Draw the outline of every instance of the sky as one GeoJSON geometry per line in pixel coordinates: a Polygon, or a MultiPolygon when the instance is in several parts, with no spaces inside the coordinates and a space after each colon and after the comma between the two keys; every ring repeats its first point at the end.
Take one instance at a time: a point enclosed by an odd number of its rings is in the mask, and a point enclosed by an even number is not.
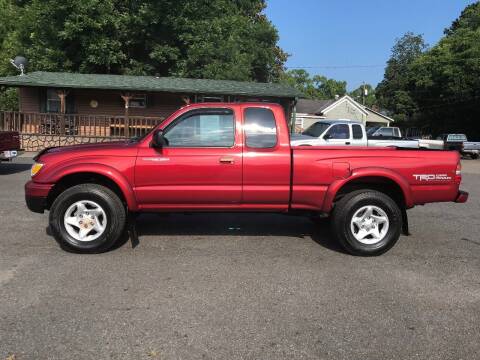
{"type": "Polygon", "coordinates": [[[334,79],[347,81],[349,90],[353,90],[365,82],[376,86],[383,78],[385,65],[396,39],[409,31],[423,35],[428,45],[435,45],[443,34],[443,30],[455,20],[466,6],[477,1],[471,0],[345,0],[341,1],[331,0],[267,0],[266,15],[278,29],[280,38],[279,44],[282,49],[291,55],[285,65],[289,68],[305,67],[310,74],[321,74],[334,79]]]}

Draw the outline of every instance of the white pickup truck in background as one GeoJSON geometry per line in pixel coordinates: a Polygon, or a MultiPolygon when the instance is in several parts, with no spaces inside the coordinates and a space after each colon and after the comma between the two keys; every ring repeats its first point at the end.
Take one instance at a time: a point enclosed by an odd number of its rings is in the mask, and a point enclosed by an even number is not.
{"type": "Polygon", "coordinates": [[[336,146],[341,145],[362,146],[385,147],[392,146],[406,148],[420,148],[419,140],[407,139],[402,139],[400,129],[393,127],[383,127],[370,129],[372,133],[367,135],[364,125],[362,123],[349,120],[322,120],[313,124],[301,134],[292,134],[291,139],[292,146],[336,146]]]}
{"type": "Polygon", "coordinates": [[[374,127],[366,130],[362,123],[350,120],[320,120],[312,125],[300,134],[291,134],[291,146],[336,146],[340,145],[361,146],[386,147],[392,146],[404,148],[450,150],[455,150],[474,159],[480,158],[480,142],[468,142],[467,137],[463,134],[442,134],[434,140],[430,139],[417,139],[403,138],[401,131],[398,127],[374,127]]]}
{"type": "Polygon", "coordinates": [[[459,151],[463,155],[468,155],[473,159],[477,159],[480,154],[480,142],[470,142],[465,134],[455,134],[451,133],[449,134],[442,134],[437,137],[437,141],[441,141],[443,145],[442,149],[451,150],[455,150],[459,151]]]}

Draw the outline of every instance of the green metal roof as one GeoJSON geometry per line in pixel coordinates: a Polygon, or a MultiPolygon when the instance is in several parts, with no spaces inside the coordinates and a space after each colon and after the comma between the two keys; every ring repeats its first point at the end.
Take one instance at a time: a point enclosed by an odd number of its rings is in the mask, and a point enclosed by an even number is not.
{"type": "Polygon", "coordinates": [[[212,94],[258,96],[285,98],[301,97],[303,95],[292,87],[274,83],[262,83],[204,79],[195,79],[164,77],[91,74],[48,72],[34,72],[19,76],[0,77],[0,85],[20,87],[44,87],[67,88],[98,89],[131,91],[190,93],[212,94]]]}

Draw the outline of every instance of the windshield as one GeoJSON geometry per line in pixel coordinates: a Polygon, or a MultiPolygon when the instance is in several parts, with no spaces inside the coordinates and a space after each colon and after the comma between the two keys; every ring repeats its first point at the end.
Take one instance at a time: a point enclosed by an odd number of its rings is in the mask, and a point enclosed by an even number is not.
{"type": "Polygon", "coordinates": [[[329,123],[316,122],[303,132],[301,133],[304,135],[306,135],[318,138],[321,134],[325,132],[326,130],[330,125],[329,123]]]}

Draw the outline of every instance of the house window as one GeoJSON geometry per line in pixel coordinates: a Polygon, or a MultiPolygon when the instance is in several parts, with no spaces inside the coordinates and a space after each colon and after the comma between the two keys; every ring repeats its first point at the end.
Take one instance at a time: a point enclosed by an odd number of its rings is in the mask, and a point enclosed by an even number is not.
{"type": "Polygon", "coordinates": [[[146,95],[144,94],[142,95],[136,95],[132,96],[129,102],[129,107],[132,108],[146,108],[147,102],[146,95]]]}
{"type": "Polygon", "coordinates": [[[46,107],[46,111],[49,112],[56,113],[60,112],[61,105],[61,101],[55,89],[47,89],[46,107]]]}
{"type": "Polygon", "coordinates": [[[197,103],[212,102],[224,102],[224,97],[222,96],[214,96],[198,95],[196,101],[197,103]]]}

